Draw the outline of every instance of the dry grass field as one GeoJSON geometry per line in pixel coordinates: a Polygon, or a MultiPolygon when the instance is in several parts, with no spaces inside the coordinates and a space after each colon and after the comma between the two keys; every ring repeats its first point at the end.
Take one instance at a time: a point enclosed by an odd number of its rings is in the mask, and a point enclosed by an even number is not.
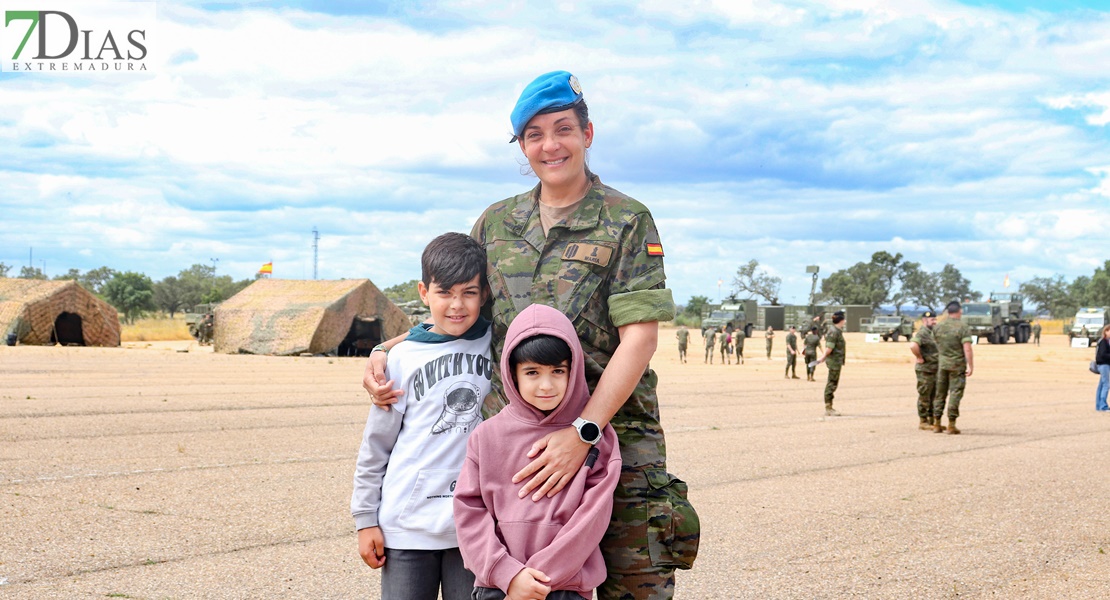
{"type": "Polygon", "coordinates": [[[171,341],[187,341],[192,339],[182,313],[178,313],[173,319],[165,315],[149,317],[138,319],[132,324],[122,324],[121,331],[121,341],[126,342],[171,341]]]}
{"type": "MultiPolygon", "coordinates": [[[[836,404],[844,417],[823,417],[822,383],[783,379],[783,336],[777,336],[772,360],[765,359],[762,338],[749,340],[746,365],[703,365],[696,331],[690,364],[678,363],[673,329],[663,329],[655,361],[672,471],[687,481],[704,526],[701,553],[693,571],[679,572],[677,598],[1104,598],[1110,595],[1110,418],[1092,410],[1096,377],[1085,370],[1092,351],[1069,348],[1063,335],[1044,335],[1043,345],[976,346],[976,368],[962,406],[961,436],[918,431],[912,365],[906,343],[864,343],[862,335],[848,334],[849,354],[836,404]]],[[[360,563],[348,510],[353,464],[369,403],[359,384],[363,360],[216,355],[192,342],[143,342],[117,349],[0,347],[0,580],[0,598],[378,598],[378,574],[360,563]]]]}

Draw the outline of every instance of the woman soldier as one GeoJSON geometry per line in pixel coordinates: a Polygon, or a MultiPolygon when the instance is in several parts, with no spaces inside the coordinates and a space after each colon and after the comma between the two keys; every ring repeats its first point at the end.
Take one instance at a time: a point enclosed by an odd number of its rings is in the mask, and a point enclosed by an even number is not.
{"type": "MultiPolygon", "coordinates": [[[[657,376],[647,365],[657,346],[658,322],[674,318],[672,292],[665,288],[662,246],[651,214],[643,204],[602,183],[587,167],[587,153],[595,134],[577,78],[563,70],[540,75],[523,90],[511,114],[514,137],[539,182],[532,190],[489,206],[470,232],[487,250],[491,302],[486,306],[494,323],[493,364],[499,364],[503,337],[512,319],[529,304],[542,303],[561,310],[573,323],[583,347],[591,399],[573,426],[536,441],[527,457],[533,459],[513,479],[522,485],[520,497],[532,494],[532,500],[557,494],[584,464],[590,446],[607,422],[618,434],[623,465],[611,522],[601,545],[609,576],[598,592],[600,600],[673,598],[675,568],[690,568],[696,553],[700,530],[695,513],[686,499],[686,484],[667,473],[665,445],[656,392],[657,376]]],[[[384,357],[372,352],[363,384],[378,404],[388,404],[399,391],[385,388],[384,357]]],[[[494,398],[505,405],[499,375],[494,374],[494,398]]]]}

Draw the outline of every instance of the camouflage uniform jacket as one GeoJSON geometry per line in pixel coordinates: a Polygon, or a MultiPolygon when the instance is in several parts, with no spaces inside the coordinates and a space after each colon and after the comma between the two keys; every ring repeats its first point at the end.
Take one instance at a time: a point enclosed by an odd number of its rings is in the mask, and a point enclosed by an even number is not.
{"type": "MultiPolygon", "coordinates": [[[[645,205],[601,183],[595,174],[590,189],[575,212],[544,234],[539,217],[539,185],[529,192],[495,203],[485,210],[470,233],[485,248],[488,258],[487,278],[491,289],[491,301],[486,306],[495,328],[491,352],[494,364],[499,364],[501,348],[509,323],[529,304],[544,304],[560,310],[571,320],[583,346],[587,381],[591,394],[620,342],[618,328],[627,324],[673,320],[675,309],[670,289],[666,289],[662,251],[654,221],[645,205]]],[[[610,420],[618,437],[625,466],[661,465],[665,460],[665,448],[656,392],[657,374],[647,367],[629,398],[610,420]]],[[[505,405],[499,374],[494,375],[491,411],[505,405]]]]}
{"type": "Polygon", "coordinates": [[[679,329],[676,333],[676,337],[678,340],[679,346],[686,347],[688,343],[689,333],[688,329],[679,329]]]}
{"type": "MultiPolygon", "coordinates": [[[[791,332],[787,334],[785,342],[787,347],[794,350],[796,355],[797,351],[797,337],[795,333],[791,332]]],[[[788,350],[787,355],[791,355],[788,350]]]]}
{"type": "Polygon", "coordinates": [[[915,370],[927,373],[936,373],[938,368],[938,359],[939,350],[934,335],[934,329],[927,327],[923,327],[914,333],[911,339],[911,343],[918,343],[919,351],[925,363],[915,364],[915,370]]]}
{"type": "Polygon", "coordinates": [[[969,328],[962,320],[949,317],[935,325],[933,334],[938,348],[939,356],[938,365],[940,369],[952,371],[966,371],[967,365],[963,347],[964,342],[969,344],[972,340],[969,328]]]}
{"type": "Polygon", "coordinates": [[[833,350],[825,362],[830,369],[838,369],[843,366],[846,356],[846,344],[841,329],[835,325],[829,325],[826,337],[826,348],[833,350]]]}
{"type": "Polygon", "coordinates": [[[817,349],[821,339],[819,335],[811,333],[805,336],[803,341],[804,349],[804,354],[807,356],[816,356],[817,352],[817,349]]]}

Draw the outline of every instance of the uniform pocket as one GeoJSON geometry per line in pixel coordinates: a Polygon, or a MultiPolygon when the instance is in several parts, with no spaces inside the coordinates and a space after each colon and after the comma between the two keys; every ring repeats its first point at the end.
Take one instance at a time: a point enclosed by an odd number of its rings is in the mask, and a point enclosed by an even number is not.
{"type": "Polygon", "coordinates": [[[687,484],[660,468],[646,468],[645,472],[649,486],[647,506],[648,514],[648,546],[653,566],[690,569],[697,555],[700,538],[700,520],[687,497],[687,484]]]}
{"type": "Polygon", "coordinates": [[[446,469],[422,469],[418,474],[414,487],[404,508],[398,519],[399,524],[404,528],[418,530],[433,534],[448,534],[454,529],[453,512],[453,494],[458,474],[458,470],[446,469]]]}

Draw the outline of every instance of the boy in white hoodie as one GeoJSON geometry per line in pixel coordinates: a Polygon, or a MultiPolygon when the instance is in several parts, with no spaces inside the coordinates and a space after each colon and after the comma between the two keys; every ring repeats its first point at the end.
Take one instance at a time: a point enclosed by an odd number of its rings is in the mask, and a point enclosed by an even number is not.
{"type": "Polygon", "coordinates": [[[433,324],[422,324],[412,328],[407,337],[388,352],[388,372],[398,378],[394,388],[405,391],[389,411],[370,408],[355,472],[351,508],[358,532],[358,551],[370,568],[382,568],[381,597],[391,600],[435,600],[441,591],[443,600],[467,600],[473,588],[474,576],[465,569],[458,546],[452,513],[452,500],[458,474],[465,458],[468,436],[481,421],[481,403],[490,390],[493,367],[490,361],[491,326],[479,313],[488,295],[485,275],[487,260],[484,249],[467,235],[449,232],[431,241],[422,255],[422,279],[418,286],[422,301],[429,307],[433,324]]]}

